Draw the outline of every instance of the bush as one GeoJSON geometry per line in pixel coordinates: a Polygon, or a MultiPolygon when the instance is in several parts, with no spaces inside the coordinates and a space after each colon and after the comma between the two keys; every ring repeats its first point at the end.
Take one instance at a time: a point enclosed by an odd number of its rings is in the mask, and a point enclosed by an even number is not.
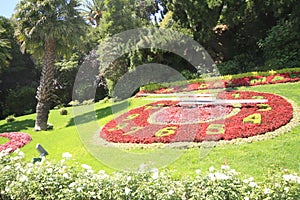
{"type": "Polygon", "coordinates": [[[35,111],[36,101],[35,95],[36,93],[36,89],[31,87],[25,86],[24,87],[20,87],[13,90],[9,90],[8,93],[6,101],[6,103],[8,107],[10,113],[14,113],[18,116],[23,114],[26,112],[27,115],[29,110],[33,111],[34,109],[35,111]]]}
{"type": "Polygon", "coordinates": [[[258,46],[263,50],[265,61],[265,69],[281,69],[284,67],[292,68],[290,67],[298,67],[300,64],[299,53],[300,55],[300,48],[299,21],[297,18],[290,20],[281,20],[277,25],[272,27],[269,31],[267,37],[264,39],[259,41],[258,46]]]}
{"type": "Polygon", "coordinates": [[[67,115],[68,113],[69,112],[65,109],[63,107],[60,111],[60,115],[67,115]]]}
{"type": "Polygon", "coordinates": [[[36,164],[28,163],[23,160],[24,154],[18,151],[11,156],[3,150],[0,154],[0,199],[133,199],[160,199],[165,200],[170,199],[174,200],[187,199],[291,199],[300,199],[300,178],[297,174],[284,170],[273,171],[263,183],[255,182],[253,178],[242,179],[235,170],[229,168],[229,166],[223,165],[219,171],[211,167],[208,174],[202,175],[198,169],[194,177],[184,177],[180,180],[172,178],[168,172],[161,172],[157,169],[152,169],[142,166],[138,172],[119,172],[111,175],[107,174],[102,170],[96,172],[89,166],[84,164],[71,166],[65,164],[65,159],[70,159],[72,154],[66,153],[63,154],[64,159],[57,163],[51,163],[44,159],[36,164]]]}
{"type": "Polygon", "coordinates": [[[16,119],[14,115],[9,115],[11,116],[6,117],[6,119],[5,119],[7,123],[10,123],[15,121],[16,119]]]}

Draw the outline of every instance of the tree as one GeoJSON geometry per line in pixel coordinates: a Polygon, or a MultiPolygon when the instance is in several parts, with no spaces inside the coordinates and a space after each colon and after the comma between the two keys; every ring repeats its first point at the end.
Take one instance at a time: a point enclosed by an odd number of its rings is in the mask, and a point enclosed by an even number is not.
{"type": "Polygon", "coordinates": [[[4,27],[2,26],[6,24],[4,23],[8,20],[2,17],[0,19],[0,74],[3,68],[7,67],[9,64],[9,60],[11,60],[11,55],[10,48],[11,50],[11,45],[8,34],[6,32],[6,27],[4,27]]]}
{"type": "Polygon", "coordinates": [[[39,60],[43,60],[42,74],[36,96],[38,101],[36,108],[37,118],[36,116],[35,129],[36,131],[45,130],[49,127],[47,123],[48,119],[49,111],[51,107],[51,102],[53,98],[53,92],[54,66],[56,57],[68,54],[69,50],[81,40],[77,38],[84,33],[84,27],[85,23],[78,10],[77,9],[80,4],[75,0],[21,0],[16,7],[16,12],[13,17],[16,24],[16,30],[15,34],[19,42],[20,41],[22,50],[26,50],[35,56],[39,62],[39,60]]]}
{"type": "Polygon", "coordinates": [[[83,12],[85,16],[93,26],[98,26],[101,18],[102,18],[102,13],[105,7],[104,0],[85,0],[84,7],[85,7],[84,12],[83,12]]]}

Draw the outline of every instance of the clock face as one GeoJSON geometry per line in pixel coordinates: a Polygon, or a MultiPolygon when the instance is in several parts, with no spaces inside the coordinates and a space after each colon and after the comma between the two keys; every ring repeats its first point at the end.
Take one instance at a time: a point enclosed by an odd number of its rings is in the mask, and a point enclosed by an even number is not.
{"type": "Polygon", "coordinates": [[[285,99],[277,95],[266,93],[239,91],[225,92],[217,96],[217,99],[230,100],[261,99],[268,101],[264,103],[256,103],[208,104],[181,104],[177,101],[159,101],[140,107],[131,110],[108,122],[102,129],[100,133],[101,137],[110,142],[123,143],[160,143],[183,142],[199,142],[211,140],[215,141],[249,137],[262,134],[273,131],[289,122],[293,116],[293,109],[291,104],[285,99]]]}

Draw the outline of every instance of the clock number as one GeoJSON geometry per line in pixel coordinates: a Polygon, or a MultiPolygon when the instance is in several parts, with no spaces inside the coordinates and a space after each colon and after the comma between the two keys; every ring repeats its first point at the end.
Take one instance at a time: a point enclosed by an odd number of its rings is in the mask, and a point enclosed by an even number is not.
{"type": "Polygon", "coordinates": [[[122,123],[124,124],[119,124],[113,128],[109,129],[107,130],[111,132],[113,131],[120,130],[121,130],[127,127],[128,125],[128,123],[122,123]]]}
{"type": "Polygon", "coordinates": [[[253,113],[255,114],[252,114],[248,116],[243,119],[243,123],[248,123],[257,124],[261,124],[262,121],[261,114],[257,113],[253,113]]]}
{"type": "Polygon", "coordinates": [[[225,133],[224,124],[210,124],[207,129],[206,132],[206,134],[212,135],[215,134],[223,134],[225,133]]]}
{"type": "Polygon", "coordinates": [[[135,127],[131,127],[131,131],[125,133],[122,135],[129,135],[134,133],[144,128],[142,127],[137,126],[135,127]]]}
{"type": "Polygon", "coordinates": [[[268,111],[272,110],[272,109],[269,104],[259,104],[257,105],[259,109],[257,110],[260,111],[268,111]]]}
{"type": "Polygon", "coordinates": [[[132,114],[127,116],[123,121],[128,121],[133,119],[139,116],[141,114],[137,113],[136,114],[132,114]]]}
{"type": "Polygon", "coordinates": [[[175,134],[175,132],[177,128],[176,126],[169,126],[171,127],[166,127],[156,132],[155,135],[157,137],[163,137],[168,136],[174,134],[175,134]]]}

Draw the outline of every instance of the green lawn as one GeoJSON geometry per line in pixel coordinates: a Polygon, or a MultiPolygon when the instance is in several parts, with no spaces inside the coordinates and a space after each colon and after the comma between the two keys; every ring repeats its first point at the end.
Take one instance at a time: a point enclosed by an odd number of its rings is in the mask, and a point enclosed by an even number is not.
{"type": "MultiPolygon", "coordinates": [[[[249,144],[219,146],[207,151],[197,148],[187,150],[176,160],[170,164],[163,167],[164,169],[171,170],[176,177],[196,174],[194,170],[199,169],[206,171],[211,166],[219,168],[221,164],[227,164],[242,174],[246,174],[262,180],[269,169],[278,167],[287,168],[299,172],[300,170],[300,127],[299,125],[290,132],[276,138],[260,142],[256,142],[249,144]]],[[[63,152],[69,152],[73,155],[71,163],[84,163],[92,166],[97,170],[103,169],[110,173],[115,170],[100,162],[89,153],[83,145],[76,129],[87,131],[79,135],[86,134],[84,138],[92,138],[95,134],[96,126],[91,122],[94,115],[83,109],[78,114],[82,116],[79,121],[74,120],[72,113],[72,108],[67,108],[69,115],[60,115],[58,110],[51,110],[49,122],[54,125],[54,129],[50,131],[33,132],[35,114],[18,117],[16,121],[8,124],[4,120],[0,121],[0,132],[7,132],[18,131],[28,133],[33,137],[33,141],[22,149],[28,160],[39,155],[34,146],[38,143],[42,144],[49,153],[48,159],[57,161],[60,160],[63,152]],[[89,133],[88,130],[94,130],[89,133]]],[[[300,106],[300,83],[281,84],[238,88],[241,90],[252,90],[262,92],[268,92],[281,95],[295,102],[300,106]]],[[[98,124],[98,128],[113,118],[110,103],[95,103],[95,111],[98,124]]],[[[130,102],[129,109],[149,103],[150,102],[132,98],[130,102]]],[[[109,157],[109,152],[114,150],[107,148],[101,152],[107,153],[109,159],[113,160],[117,164],[126,162],[129,166],[131,161],[125,161],[117,157],[109,157]]],[[[125,102],[117,103],[117,115],[128,110],[124,108],[125,102]]],[[[142,155],[152,150],[139,149],[130,151],[134,153],[142,155]]],[[[94,151],[97,146],[93,146],[92,139],[84,142],[94,151]]],[[[6,140],[0,137],[0,144],[5,143],[6,140]]],[[[179,152],[184,150],[173,150],[179,152]]]]}
{"type": "Polygon", "coordinates": [[[0,137],[0,145],[3,144],[4,144],[9,141],[9,139],[2,137],[0,137]]]}

